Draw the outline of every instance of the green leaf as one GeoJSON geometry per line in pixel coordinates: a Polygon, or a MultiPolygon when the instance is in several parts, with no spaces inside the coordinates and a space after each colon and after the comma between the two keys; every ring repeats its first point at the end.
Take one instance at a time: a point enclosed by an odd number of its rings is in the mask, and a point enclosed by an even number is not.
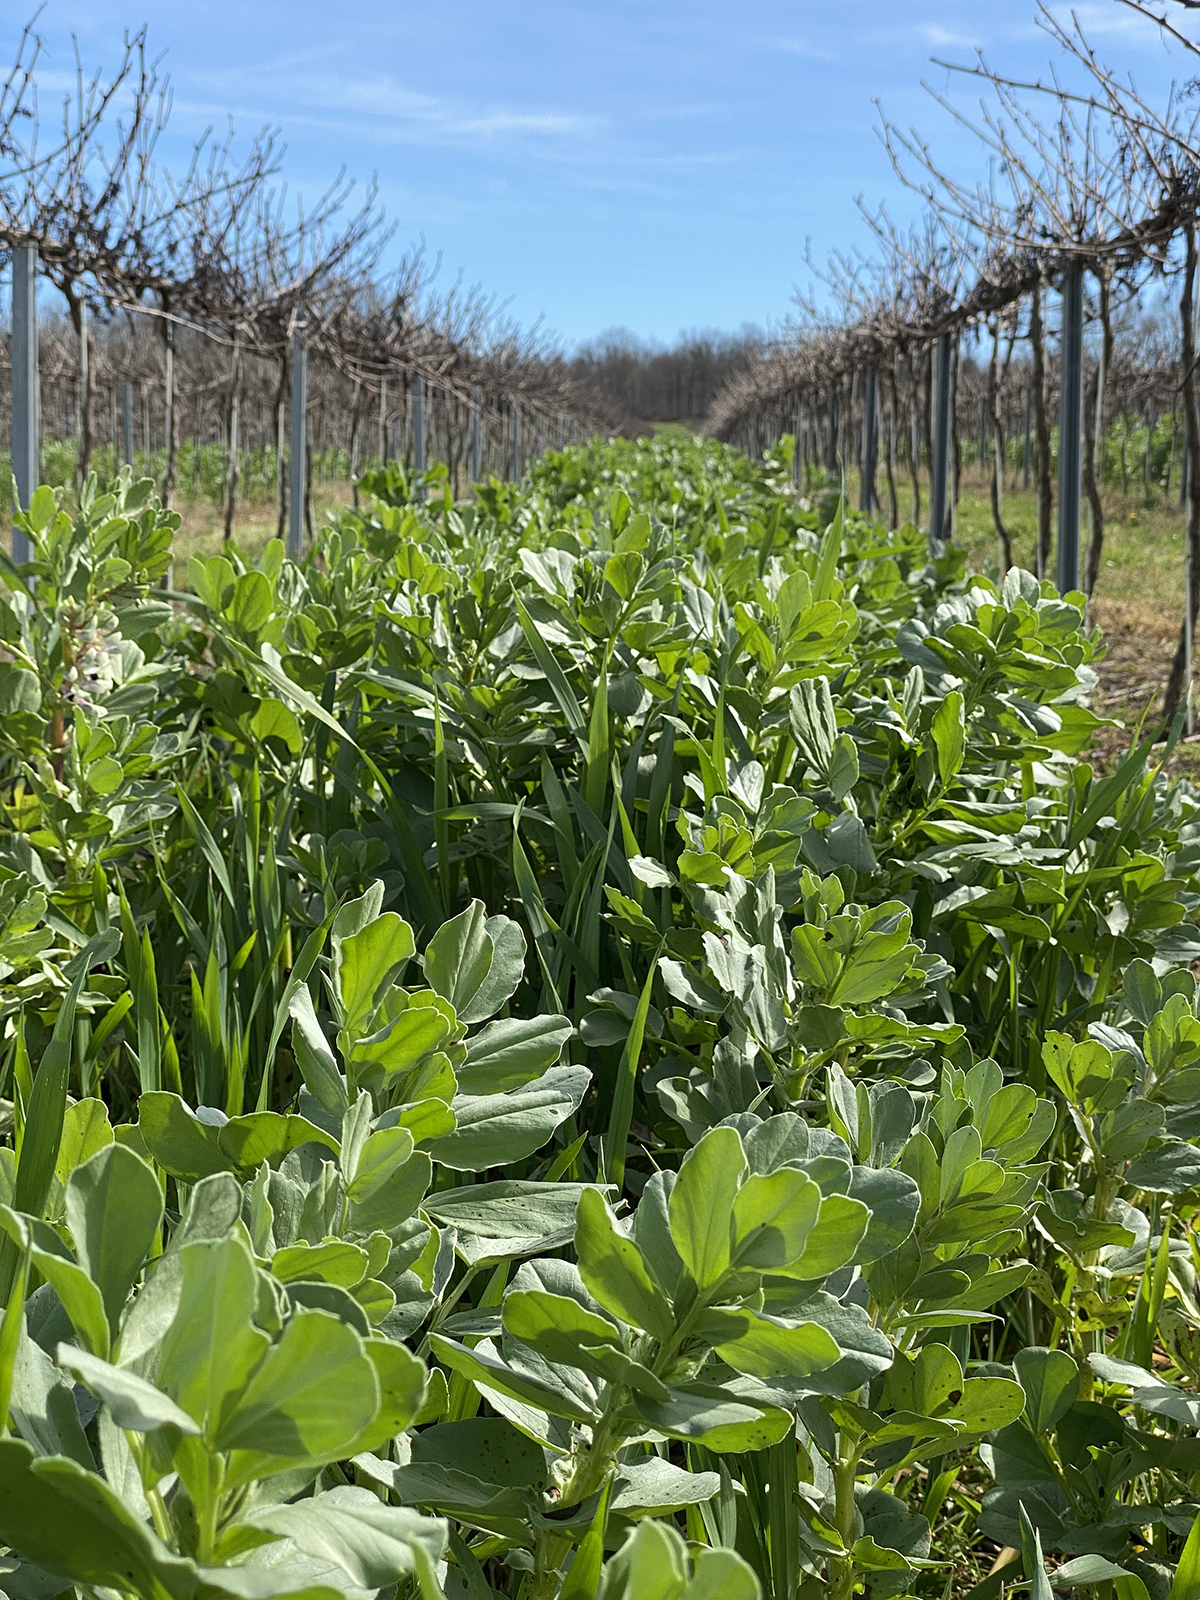
{"type": "Polygon", "coordinates": [[[669,1339],[675,1326],[671,1306],[651,1278],[638,1245],[619,1231],[611,1212],[600,1191],[586,1188],[580,1197],[576,1217],[575,1244],[580,1273],[587,1288],[600,1305],[625,1322],[650,1333],[661,1341],[669,1339]]]}
{"type": "Polygon", "coordinates": [[[220,1149],[220,1126],[201,1121],[179,1096],[163,1091],[151,1091],[141,1095],[138,1101],[138,1126],[143,1142],[155,1160],[169,1173],[188,1182],[231,1170],[233,1163],[220,1149]]]}
{"type": "Polygon", "coordinates": [[[435,1192],[427,1197],[424,1210],[435,1221],[458,1229],[458,1250],[468,1262],[526,1254],[565,1242],[574,1234],[576,1207],[584,1186],[562,1182],[541,1184],[512,1179],[435,1192]]]}
{"type": "Polygon", "coordinates": [[[672,1387],[668,1401],[657,1402],[646,1396],[638,1396],[638,1410],[653,1427],[671,1437],[693,1441],[719,1453],[756,1451],[775,1443],[788,1432],[793,1420],[789,1412],[771,1406],[756,1406],[728,1395],[721,1388],[700,1383],[672,1387]]]}
{"type": "Polygon", "coordinates": [[[361,1037],[386,991],[392,987],[416,949],[411,926],[395,913],[387,911],[349,937],[335,940],[334,989],[341,1011],[341,1027],[354,1037],[361,1037]]]}
{"type": "Polygon", "coordinates": [[[473,900],[465,911],[440,927],[429,942],[424,959],[425,976],[430,988],[450,1001],[460,1019],[468,1020],[466,1013],[490,974],[494,957],[494,946],[487,929],[486,909],[481,901],[473,900]]]}
{"type": "Polygon", "coordinates": [[[814,1322],[791,1323],[750,1311],[730,1313],[729,1321],[741,1325],[736,1338],[726,1340],[716,1347],[717,1354],[736,1370],[760,1378],[802,1379],[829,1368],[841,1358],[843,1352],[828,1331],[814,1322]]]}
{"type": "Polygon", "coordinates": [[[648,973],[636,1007],[617,1071],[608,1124],[603,1143],[603,1165],[605,1178],[620,1188],[623,1182],[627,1143],[633,1112],[634,1092],[657,967],[657,957],[650,962],[648,973]]]}
{"type": "Polygon", "coordinates": [[[182,1274],[178,1305],[162,1339],[155,1372],[157,1383],[213,1437],[230,1397],[242,1390],[269,1347],[270,1339],[251,1322],[258,1303],[259,1275],[247,1247],[236,1237],[185,1244],[177,1253],[182,1274]]]}
{"type": "Polygon", "coordinates": [[[1167,1600],[1200,1600],[1200,1517],[1196,1517],[1179,1560],[1167,1600]]]}
{"type": "Polygon", "coordinates": [[[769,1174],[749,1176],[737,1192],[733,1202],[733,1261],[735,1266],[766,1271],[783,1267],[800,1257],[821,1206],[821,1189],[808,1175],[793,1168],[782,1168],[769,1174]]]}
{"type": "Polygon", "coordinates": [[[163,1217],[163,1195],[153,1171],[137,1154],[122,1145],[109,1143],[72,1173],[66,1188],[66,1215],[79,1262],[101,1291],[111,1332],[115,1338],[125,1301],[155,1240],[163,1217]]]}
{"type": "Polygon", "coordinates": [[[705,1134],[683,1159],[669,1202],[668,1213],[671,1238],[684,1264],[699,1288],[706,1291],[716,1285],[729,1269],[731,1253],[731,1219],[735,1198],[748,1167],[739,1135],[733,1128],[717,1127],[705,1134]]]}
{"type": "Polygon", "coordinates": [[[325,1110],[340,1117],[347,1104],[345,1083],[317,1019],[310,992],[306,985],[300,985],[292,996],[288,1010],[293,1023],[292,1034],[293,1050],[307,1089],[325,1110]]]}
{"type": "Polygon", "coordinates": [[[362,1282],[367,1273],[370,1259],[367,1251],[346,1240],[328,1240],[314,1247],[302,1243],[277,1250],[270,1260],[270,1272],[279,1282],[316,1281],[351,1288],[362,1282]]]}
{"type": "Polygon", "coordinates": [[[0,1438],[0,1540],[44,1568],[74,1583],[107,1587],[118,1592],[186,1600],[200,1589],[194,1564],[173,1555],[101,1478],[62,1456],[37,1458],[24,1441],[0,1438]]]}
{"type": "Polygon", "coordinates": [[[582,1066],[552,1067],[541,1079],[504,1093],[478,1096],[458,1095],[453,1103],[456,1125],[454,1131],[432,1143],[431,1152],[436,1162],[460,1171],[478,1171],[522,1159],[543,1146],[557,1128],[579,1108],[590,1080],[590,1072],[582,1066]]]}
{"type": "Polygon", "coordinates": [[[497,1094],[521,1087],[557,1063],[573,1030],[570,1020],[563,1015],[545,1015],[529,1019],[508,1018],[488,1023],[479,1033],[466,1042],[466,1059],[457,1072],[460,1091],[466,1095],[497,1094]]]}
{"type": "Polygon", "coordinates": [[[135,1374],[67,1344],[59,1344],[57,1354],[58,1364],[91,1390],[107,1406],[119,1429],[148,1433],[162,1426],[171,1426],[188,1435],[197,1435],[200,1431],[198,1424],[166,1395],[152,1384],[135,1374]]]}
{"type": "Polygon", "coordinates": [[[65,1186],[73,1170],[85,1162],[112,1141],[113,1133],[104,1101],[93,1098],[84,1098],[67,1107],[55,1174],[61,1183],[65,1186]]]}
{"type": "Polygon", "coordinates": [[[347,1449],[355,1454],[375,1451],[410,1426],[418,1416],[429,1388],[429,1375],[424,1363],[403,1345],[380,1338],[370,1338],[365,1343],[366,1354],[373,1363],[380,1388],[381,1402],[378,1413],[347,1449]]]}
{"type": "Polygon", "coordinates": [[[460,1373],[478,1387],[494,1389],[552,1415],[591,1425],[598,1419],[595,1411],[586,1407],[566,1388],[553,1385],[530,1373],[518,1370],[498,1358],[486,1339],[473,1350],[440,1334],[432,1334],[431,1344],[436,1357],[453,1371],[460,1373]]]}
{"type": "Polygon", "coordinates": [[[947,787],[961,769],[965,746],[964,698],[958,690],[951,690],[942,700],[932,720],[931,730],[936,752],[938,773],[942,788],[947,787]]]}
{"type": "Polygon", "coordinates": [[[0,1226],[19,1251],[29,1250],[31,1263],[52,1286],[78,1335],[94,1354],[106,1357],[110,1349],[110,1329],[101,1292],[81,1266],[71,1259],[57,1233],[46,1224],[20,1215],[5,1207],[0,1209],[0,1226]]]}
{"type": "Polygon", "coordinates": [[[250,730],[258,740],[264,742],[272,737],[279,740],[293,758],[299,757],[303,744],[303,738],[297,719],[291,709],[280,700],[268,697],[263,699],[250,721],[250,730]]]}
{"type": "MultiPolygon", "coordinates": [[[[67,1090],[77,1003],[91,967],[113,955],[121,942],[116,929],[106,929],[96,934],[74,960],[79,963],[70,988],[62,1000],[51,1038],[38,1065],[27,1107],[13,1194],[13,1208],[35,1217],[42,1217],[57,1162],[65,1121],[67,1090]]],[[[0,1300],[6,1300],[14,1260],[5,1252],[6,1273],[0,1274],[0,1300]]]]}
{"type": "Polygon", "coordinates": [[[22,1315],[19,1340],[13,1365],[10,1416],[14,1429],[42,1455],[65,1455],[89,1469],[94,1465],[92,1453],[82,1428],[75,1396],[75,1384],[28,1335],[22,1315]]]}
{"type": "Polygon", "coordinates": [[[318,1144],[336,1153],[340,1150],[337,1140],[323,1129],[296,1113],[255,1112],[232,1118],[220,1127],[218,1138],[220,1148],[228,1163],[248,1176],[265,1161],[274,1166],[289,1152],[306,1144],[318,1144]]]}
{"type": "Polygon", "coordinates": [[[423,1547],[431,1561],[441,1560],[446,1542],[446,1524],[407,1508],[387,1505],[368,1489],[349,1486],[339,1486],[294,1504],[268,1507],[251,1513],[246,1522],[292,1540],[305,1554],[338,1567],[358,1589],[374,1590],[393,1584],[417,1568],[416,1546],[423,1547]]]}
{"type": "Polygon", "coordinates": [[[554,1363],[577,1365],[576,1357],[590,1348],[605,1346],[619,1349],[621,1337],[619,1327],[609,1320],[589,1310],[571,1297],[538,1290],[514,1290],[506,1295],[503,1306],[503,1322],[506,1330],[554,1363]]]}
{"type": "Polygon", "coordinates": [[[688,1580],[687,1546],[673,1527],[659,1521],[646,1521],[629,1533],[623,1546],[605,1567],[600,1594],[601,1600],[680,1600],[688,1580]]]}
{"type": "Polygon", "coordinates": [[[222,1416],[213,1440],[216,1449],[233,1452],[225,1485],[231,1488],[295,1464],[337,1459],[368,1426],[379,1411],[381,1396],[378,1376],[359,1335],[327,1311],[294,1311],[277,1340],[222,1416]]]}
{"type": "Polygon", "coordinates": [[[1030,1428],[1037,1437],[1043,1435],[1062,1418],[1079,1397],[1080,1375],[1075,1361],[1066,1352],[1031,1346],[1019,1350],[1014,1358],[1014,1370],[1025,1396],[1025,1409],[1030,1428]]]}
{"type": "Polygon", "coordinates": [[[368,1137],[361,1151],[353,1180],[346,1189],[354,1230],[366,1234],[378,1227],[386,1231],[396,1228],[416,1211],[426,1193],[432,1177],[431,1157],[425,1151],[415,1152],[408,1128],[379,1129],[368,1137]]]}
{"type": "Polygon", "coordinates": [[[963,1386],[961,1398],[941,1414],[946,1418],[960,1423],[968,1433],[983,1433],[1004,1428],[1019,1418],[1025,1406],[1025,1396],[1020,1384],[998,1377],[967,1378],[963,1386]]]}

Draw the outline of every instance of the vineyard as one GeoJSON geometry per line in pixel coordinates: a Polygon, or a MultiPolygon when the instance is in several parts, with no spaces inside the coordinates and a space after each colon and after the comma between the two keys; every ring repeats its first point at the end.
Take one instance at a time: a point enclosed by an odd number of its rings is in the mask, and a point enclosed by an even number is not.
{"type": "MultiPolygon", "coordinates": [[[[39,135],[33,30],[0,85],[0,247],[12,311],[0,348],[0,473],[13,484],[12,537],[0,549],[0,1600],[1006,1600],[1200,1600],[1200,821],[1192,646],[1200,601],[1200,410],[1196,374],[1200,121],[1194,85],[1158,109],[1100,62],[1077,21],[1040,9],[1062,73],[1027,83],[968,65],[979,113],[937,98],[986,153],[979,184],[944,170],[926,140],[883,123],[884,145],[924,210],[911,231],[869,212],[875,257],[837,255],[773,337],[694,334],[667,352],[618,331],[571,355],[410,251],[397,261],[375,195],[341,179],[292,221],[276,135],[200,142],[174,176],[158,161],[171,95],[135,34],[114,73],[79,82],[39,135]]],[[[1168,18],[1123,0],[1196,55],[1168,18]]]]}

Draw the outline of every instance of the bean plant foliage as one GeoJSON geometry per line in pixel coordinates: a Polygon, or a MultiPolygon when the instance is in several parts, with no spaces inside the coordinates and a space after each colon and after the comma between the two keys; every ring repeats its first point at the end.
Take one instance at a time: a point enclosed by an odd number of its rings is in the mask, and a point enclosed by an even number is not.
{"type": "Polygon", "coordinates": [[[455,504],[441,475],[376,474],[298,564],[276,543],[171,566],[177,519],[126,471],[107,495],[38,490],[21,517],[34,559],[0,576],[0,1589],[13,1600],[121,1596],[150,1600],[496,1600],[922,1600],[1096,1590],[1107,1600],[1195,1600],[1200,1588],[1200,1308],[1195,1221],[1200,1195],[1200,811],[1191,788],[1163,776],[1159,730],[1137,730],[1107,769],[1090,761],[1099,640],[1082,602],[1022,572],[971,577],[959,551],[795,495],[787,440],[757,464],[714,442],[662,440],[575,447],[455,504]]]}

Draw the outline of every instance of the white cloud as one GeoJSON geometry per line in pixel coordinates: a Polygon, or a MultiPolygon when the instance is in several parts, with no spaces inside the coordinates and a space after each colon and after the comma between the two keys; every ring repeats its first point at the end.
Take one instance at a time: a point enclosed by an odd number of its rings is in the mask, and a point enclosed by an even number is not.
{"type": "Polygon", "coordinates": [[[927,43],[934,48],[976,49],[980,47],[983,41],[977,36],[972,36],[935,24],[922,25],[921,33],[927,43]]]}
{"type": "Polygon", "coordinates": [[[358,68],[342,77],[327,59],[307,52],[281,61],[258,63],[228,71],[190,74],[192,83],[203,92],[201,98],[176,97],[176,107],[187,114],[221,120],[232,113],[239,122],[280,121],[285,129],[299,127],[365,133],[389,143],[462,145],[507,139],[577,140],[604,126],[600,119],[560,110],[472,102],[410,89],[389,74],[365,75],[358,68]]]}
{"type": "Polygon", "coordinates": [[[793,55],[807,59],[829,62],[837,59],[836,53],[825,47],[815,44],[811,39],[794,36],[774,36],[762,38],[754,42],[762,48],[776,53],[793,55]]]}

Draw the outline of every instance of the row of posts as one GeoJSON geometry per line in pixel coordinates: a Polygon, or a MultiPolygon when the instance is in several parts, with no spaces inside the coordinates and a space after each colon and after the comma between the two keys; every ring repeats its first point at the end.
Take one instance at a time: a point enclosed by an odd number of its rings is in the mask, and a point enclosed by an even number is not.
{"type": "MultiPolygon", "coordinates": [[[[40,435],[36,290],[39,257],[36,245],[23,245],[12,250],[12,322],[11,345],[12,375],[12,470],[19,505],[27,507],[38,484],[40,435]]],[[[291,399],[289,441],[289,503],[288,554],[298,559],[303,544],[307,487],[307,439],[308,373],[306,328],[298,323],[291,334],[291,399]]],[[[423,498],[426,467],[425,380],[417,375],[412,384],[413,464],[417,499],[423,498]]],[[[482,468],[482,391],[476,386],[472,392],[469,450],[471,482],[479,482],[482,468]]],[[[514,480],[521,475],[523,463],[521,406],[514,401],[511,411],[511,463],[514,480]]],[[[122,392],[122,443],[125,462],[132,462],[132,385],[125,381],[122,392]]],[[[13,528],[13,561],[20,564],[30,559],[28,535],[22,530],[13,528]]]]}
{"type": "MultiPolygon", "coordinates": [[[[1083,488],[1084,330],[1084,279],[1081,265],[1067,268],[1063,281],[1058,483],[1057,585],[1061,593],[1079,589],[1081,515],[1083,488]]],[[[933,384],[930,537],[934,554],[949,533],[950,515],[949,489],[952,442],[953,368],[954,335],[942,334],[935,345],[933,384]]],[[[865,381],[860,507],[866,514],[878,509],[875,487],[879,413],[877,372],[870,368],[865,381]]],[[[837,398],[831,392],[829,422],[831,442],[837,435],[837,398]]],[[[1024,467],[1025,484],[1028,488],[1030,471],[1030,429],[1027,415],[1024,467]]]]}

